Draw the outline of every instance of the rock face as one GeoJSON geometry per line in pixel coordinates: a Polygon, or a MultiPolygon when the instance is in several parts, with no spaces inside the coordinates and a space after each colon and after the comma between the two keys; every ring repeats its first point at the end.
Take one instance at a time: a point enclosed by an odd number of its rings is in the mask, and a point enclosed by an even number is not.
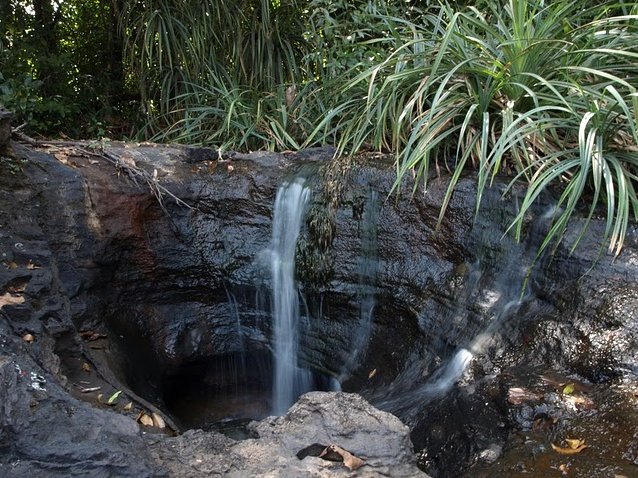
{"type": "MultiPolygon", "coordinates": [[[[438,212],[448,184],[445,178],[432,178],[426,194],[411,195],[411,185],[390,197],[395,172],[384,158],[367,158],[341,170],[330,162],[331,151],[320,149],[293,155],[255,154],[222,161],[212,151],[199,148],[111,145],[106,158],[82,145],[56,144],[37,152],[16,146],[16,154],[27,161],[0,162],[0,349],[6,398],[0,447],[8,451],[0,459],[8,474],[19,458],[18,474],[32,469],[52,476],[83,472],[72,463],[92,461],[88,445],[63,458],[80,431],[73,417],[102,422],[95,453],[121,455],[123,466],[86,468],[93,474],[195,476],[213,469],[213,460],[228,474],[253,469],[245,461],[249,444],[262,455],[270,445],[274,461],[261,459],[273,471],[279,462],[295,470],[317,465],[316,473],[343,473],[342,469],[315,457],[291,462],[289,454],[309,445],[304,433],[288,425],[297,420],[316,429],[319,443],[336,434],[343,448],[367,458],[369,473],[411,473],[410,451],[404,451],[399,462],[386,462],[382,452],[406,442],[404,431],[386,422],[389,440],[379,450],[363,451],[338,430],[349,430],[347,422],[328,429],[324,418],[340,412],[313,401],[321,420],[303,409],[257,427],[260,440],[237,443],[214,432],[192,431],[173,439],[154,434],[143,439],[129,419],[87,404],[79,388],[100,387],[106,398],[118,389],[135,402],[135,412],[156,410],[178,429],[181,419],[168,407],[167,383],[180,393],[184,384],[202,382],[214,391],[220,376],[211,363],[231,364],[246,352],[258,372],[258,357],[270,354],[269,276],[260,256],[270,243],[273,201],[282,181],[303,173],[314,190],[297,256],[303,296],[301,359],[303,366],[340,381],[344,390],[360,392],[374,405],[396,414],[410,426],[421,468],[436,476],[457,476],[474,463],[495,460],[513,425],[503,398],[503,381],[494,378],[518,365],[560,368],[597,383],[636,373],[638,355],[635,280],[638,264],[638,234],[632,228],[624,251],[614,262],[596,246],[605,224],[596,220],[573,253],[571,247],[579,233],[578,221],[552,255],[533,260],[551,213],[551,197],[526,219],[526,233],[520,245],[501,235],[515,214],[521,189],[507,191],[499,180],[486,192],[478,218],[474,217],[476,191],[472,177],[462,179],[450,203],[447,217],[437,229],[438,212]],[[65,427],[57,452],[46,451],[41,435],[31,449],[21,448],[38,430],[36,422],[44,420],[48,428],[65,427]],[[20,382],[15,366],[46,378],[48,397],[31,409],[32,382],[20,382]],[[192,207],[182,207],[166,194],[161,204],[148,190],[162,186],[192,207]],[[462,348],[472,359],[455,373],[447,366],[462,348]],[[61,464],[60,470],[38,468],[41,461],[61,464]],[[66,405],[49,412],[50,401],[66,405]],[[37,410],[59,421],[48,423],[37,410]],[[136,170],[137,185],[126,172],[136,170]]],[[[373,414],[357,399],[338,394],[331,405],[356,409],[364,424],[373,414]]]]}
{"type": "Polygon", "coordinates": [[[12,114],[8,111],[0,104],[0,155],[12,156],[13,154],[10,142],[12,129],[11,124],[12,114]]]}
{"type": "Polygon", "coordinates": [[[166,442],[160,441],[151,446],[151,452],[157,455],[165,465],[170,476],[179,477],[210,473],[233,477],[256,476],[283,477],[345,477],[349,476],[372,477],[426,477],[417,467],[409,435],[409,429],[394,416],[376,409],[357,394],[325,392],[306,393],[283,417],[271,417],[255,424],[254,431],[259,437],[238,442],[198,430],[192,430],[173,440],[174,446],[166,450],[166,442]],[[335,444],[362,459],[365,463],[354,472],[349,470],[342,461],[330,461],[318,457],[319,451],[304,457],[302,451],[321,443],[317,450],[335,444]],[[187,467],[177,460],[183,449],[188,449],[192,455],[187,467]],[[219,450],[214,456],[210,450],[219,450]]]}
{"type": "Polygon", "coordinates": [[[2,405],[0,416],[0,475],[8,478],[30,476],[54,477],[71,476],[94,476],[98,477],[129,476],[151,477],[156,475],[154,467],[147,456],[146,446],[135,421],[122,415],[97,409],[85,403],[74,399],[55,382],[55,378],[47,374],[29,358],[27,351],[10,346],[13,334],[6,330],[6,320],[0,326],[0,338],[3,348],[0,358],[0,398],[2,405]]]}

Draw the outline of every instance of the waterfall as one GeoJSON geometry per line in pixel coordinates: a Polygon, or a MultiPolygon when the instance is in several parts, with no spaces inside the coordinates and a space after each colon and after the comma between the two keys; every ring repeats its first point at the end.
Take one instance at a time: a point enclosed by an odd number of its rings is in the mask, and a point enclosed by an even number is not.
{"type": "Polygon", "coordinates": [[[298,178],[293,182],[283,184],[277,193],[274,210],[272,241],[270,252],[270,263],[272,283],[273,331],[274,355],[273,401],[273,413],[282,415],[294,402],[298,396],[311,388],[311,372],[299,369],[297,353],[298,343],[299,304],[297,287],[295,279],[295,253],[297,240],[301,229],[304,211],[310,196],[310,190],[304,186],[304,179],[298,178]]]}
{"type": "Polygon", "coordinates": [[[378,228],[380,208],[378,195],[376,191],[371,190],[361,218],[361,250],[358,267],[359,283],[358,297],[359,301],[359,318],[357,331],[354,335],[354,339],[351,346],[351,350],[342,368],[338,381],[342,382],[347,379],[356,367],[367,346],[372,330],[373,316],[378,268],[378,228]]]}
{"type": "MultiPolygon", "coordinates": [[[[378,392],[371,400],[374,405],[398,416],[409,425],[426,403],[443,398],[463,377],[473,360],[484,355],[493,343],[519,323],[519,316],[530,313],[532,295],[528,281],[531,271],[541,260],[535,256],[549,226],[556,209],[552,208],[541,215],[528,235],[525,248],[494,235],[491,228],[475,228],[473,240],[477,259],[467,267],[462,287],[456,291],[451,308],[442,310],[445,321],[438,321],[449,327],[445,335],[445,343],[440,345],[443,351],[446,345],[457,344],[456,350],[442,361],[424,382],[422,370],[428,366],[416,352],[408,365],[385,389],[378,392]],[[467,327],[472,314],[479,314],[484,317],[481,326],[471,329],[467,327]],[[497,250],[498,256],[490,258],[497,250]]],[[[422,356],[430,362],[432,357],[425,349],[422,356]]],[[[438,344],[429,344],[434,350],[438,344]]]]}

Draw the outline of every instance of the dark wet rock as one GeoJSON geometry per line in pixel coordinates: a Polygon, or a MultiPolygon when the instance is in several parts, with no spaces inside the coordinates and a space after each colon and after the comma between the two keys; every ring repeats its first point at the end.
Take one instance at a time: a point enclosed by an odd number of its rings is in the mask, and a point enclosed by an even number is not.
{"type": "Polygon", "coordinates": [[[13,156],[13,151],[10,143],[12,131],[11,125],[11,121],[13,116],[11,112],[5,109],[0,104],[0,156],[13,156]]]}
{"type": "Polygon", "coordinates": [[[137,425],[134,420],[119,414],[97,409],[84,402],[73,399],[56,381],[56,377],[45,372],[31,359],[24,349],[29,345],[16,344],[5,318],[0,320],[0,435],[0,475],[8,478],[13,477],[36,476],[43,477],[88,476],[104,477],[129,476],[151,477],[156,475],[152,467],[137,425]]]}
{"type": "MultiPolygon", "coordinates": [[[[270,243],[273,202],[280,183],[300,173],[307,174],[314,189],[312,206],[331,237],[325,241],[307,226],[304,273],[301,361],[304,366],[341,380],[344,390],[357,391],[410,424],[421,465],[437,476],[453,476],[475,463],[490,461],[511,430],[533,422],[542,411],[529,403],[512,415],[507,388],[495,378],[519,364],[562,369],[601,384],[635,372],[638,355],[635,280],[638,264],[637,233],[631,229],[625,250],[614,262],[596,246],[604,224],[597,220],[574,253],[570,249],[579,228],[569,229],[566,242],[552,255],[534,263],[536,249],[547,226],[547,203],[530,213],[521,246],[501,234],[514,216],[522,188],[514,188],[503,198],[504,184],[497,179],[494,187],[486,191],[480,215],[475,219],[475,179],[462,177],[445,219],[437,229],[439,207],[447,189],[446,178],[432,178],[426,194],[411,195],[411,184],[397,196],[388,197],[395,175],[390,162],[377,157],[354,163],[349,175],[343,175],[338,206],[330,210],[330,188],[315,177],[317,170],[327,166],[334,150],[326,148],[294,154],[227,155],[220,159],[212,149],[113,144],[108,153],[131,162],[193,208],[182,207],[165,195],[162,208],[144,183],[137,184],[101,157],[70,151],[65,165],[46,152],[16,148],[25,161],[0,166],[0,295],[10,288],[25,297],[25,303],[4,306],[0,312],[11,328],[12,343],[28,332],[36,337],[28,351],[44,377],[72,390],[84,361],[101,365],[108,382],[156,405],[168,414],[162,384],[179,384],[179,374],[220,357],[233,357],[245,348],[256,355],[269,353],[269,274],[262,255],[270,243]],[[428,380],[463,347],[475,357],[456,388],[444,399],[433,400],[410,392],[427,388],[428,380]],[[362,273],[362,258],[371,257],[364,247],[365,220],[378,207],[378,268],[362,273]],[[372,324],[368,327],[361,302],[371,289],[375,299],[372,324]],[[105,335],[95,343],[78,335],[81,330],[105,335]],[[366,277],[368,290],[361,287],[361,277],[366,277]]],[[[224,439],[216,435],[192,431],[173,442],[185,452],[176,462],[183,464],[224,439]]],[[[155,458],[171,454],[159,436],[155,458]]],[[[184,380],[211,380],[210,375],[185,375],[184,380]]],[[[216,456],[232,470],[233,464],[221,453],[216,456]]]]}

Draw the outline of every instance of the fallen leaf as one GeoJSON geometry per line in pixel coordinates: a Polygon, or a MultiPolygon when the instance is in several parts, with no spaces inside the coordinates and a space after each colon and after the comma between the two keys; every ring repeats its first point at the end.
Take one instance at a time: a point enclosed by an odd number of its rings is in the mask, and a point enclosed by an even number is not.
{"type": "Polygon", "coordinates": [[[576,449],[581,446],[585,445],[585,441],[580,439],[571,439],[567,438],[565,440],[570,448],[572,449],[576,449]]]}
{"type": "Polygon", "coordinates": [[[125,155],[121,155],[119,159],[127,166],[131,168],[136,168],[136,164],[132,156],[127,154],[123,154],[125,155]]]}
{"type": "Polygon", "coordinates": [[[560,454],[565,455],[571,455],[579,453],[584,450],[587,446],[583,440],[573,439],[567,439],[568,447],[561,447],[556,445],[552,443],[551,445],[553,450],[560,454]]]}
{"type": "Polygon", "coordinates": [[[21,304],[25,302],[25,300],[23,296],[14,296],[7,292],[4,295],[0,296],[0,308],[7,305],[14,305],[21,304]]]}
{"type": "Polygon", "coordinates": [[[122,392],[121,390],[118,390],[110,396],[107,402],[108,405],[114,405],[116,404],[119,397],[122,392]]]}
{"type": "Polygon", "coordinates": [[[33,270],[38,269],[41,267],[36,265],[31,261],[33,260],[29,260],[27,264],[26,263],[26,268],[29,270],[33,270]]]}
{"type": "Polygon", "coordinates": [[[131,411],[133,406],[133,402],[131,401],[122,408],[126,411],[131,411]]]}
{"type": "Polygon", "coordinates": [[[573,383],[568,383],[563,389],[562,393],[565,395],[569,395],[573,393],[575,390],[575,384],[573,383]]]}
{"type": "Polygon", "coordinates": [[[62,153],[54,153],[53,156],[59,161],[63,164],[67,165],[68,163],[68,159],[67,161],[68,156],[66,154],[62,153]]]}
{"type": "Polygon", "coordinates": [[[142,425],[151,427],[154,425],[153,420],[150,416],[144,413],[141,413],[138,418],[137,421],[142,424],[142,425]]]}
{"type": "Polygon", "coordinates": [[[94,331],[88,330],[90,331],[83,331],[79,334],[84,340],[89,341],[93,341],[97,340],[101,338],[106,338],[107,336],[106,334],[100,333],[94,331]]]}
{"type": "Polygon", "coordinates": [[[585,396],[577,395],[572,395],[564,397],[565,402],[570,403],[573,405],[586,410],[593,409],[595,405],[592,399],[585,396]]]}
{"type": "Polygon", "coordinates": [[[153,412],[151,416],[152,418],[152,422],[154,426],[160,429],[162,429],[166,427],[165,421],[163,419],[158,413],[153,412]]]}
{"type": "Polygon", "coordinates": [[[103,398],[103,394],[101,393],[97,395],[97,398],[98,402],[102,402],[103,398]]]}
{"type": "Polygon", "coordinates": [[[86,372],[88,373],[91,372],[91,368],[89,364],[86,362],[85,361],[82,365],[82,369],[86,372]]]}
{"type": "Polygon", "coordinates": [[[349,470],[353,471],[359,468],[365,464],[364,460],[363,460],[342,448],[336,445],[330,444],[318,457],[322,457],[331,453],[335,453],[341,456],[344,464],[349,470]]]}
{"type": "Polygon", "coordinates": [[[7,267],[10,269],[14,269],[18,268],[18,266],[16,262],[12,261],[13,262],[8,263],[7,267]]]}
{"type": "Polygon", "coordinates": [[[373,378],[376,374],[377,373],[377,369],[376,368],[371,371],[370,371],[368,375],[368,379],[369,379],[373,378]]]}
{"type": "MultiPolygon", "coordinates": [[[[87,393],[94,392],[100,390],[101,387],[99,386],[95,386],[97,387],[81,388],[80,391],[82,393],[87,393]]],[[[101,395],[102,394],[98,395],[98,399],[100,399],[101,395]]]]}
{"type": "Polygon", "coordinates": [[[21,338],[26,342],[28,343],[32,343],[34,341],[34,337],[32,334],[28,333],[21,338]]]}

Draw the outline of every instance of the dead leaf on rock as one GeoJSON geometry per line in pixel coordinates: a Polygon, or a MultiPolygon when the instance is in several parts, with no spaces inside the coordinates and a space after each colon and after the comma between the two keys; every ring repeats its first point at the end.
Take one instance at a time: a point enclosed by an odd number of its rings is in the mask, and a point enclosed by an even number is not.
{"type": "Polygon", "coordinates": [[[122,408],[126,411],[131,411],[133,406],[133,402],[132,401],[128,403],[122,408]]]}
{"type": "Polygon", "coordinates": [[[595,405],[592,399],[582,395],[572,395],[564,397],[565,402],[571,403],[573,405],[579,408],[587,410],[593,409],[595,405]]]}
{"type": "Polygon", "coordinates": [[[89,364],[86,362],[85,361],[82,365],[82,369],[86,372],[89,373],[91,372],[91,368],[89,364]]]}
{"type": "Polygon", "coordinates": [[[377,369],[376,368],[371,371],[370,371],[368,375],[368,379],[372,379],[376,374],[377,373],[377,369]]]}
{"type": "Polygon", "coordinates": [[[18,268],[18,264],[16,262],[12,261],[8,263],[7,266],[10,269],[14,269],[18,268]]]}
{"type": "Polygon", "coordinates": [[[29,270],[33,270],[38,269],[41,267],[36,265],[31,261],[33,260],[29,260],[27,264],[26,263],[26,268],[29,270]]]}
{"type": "Polygon", "coordinates": [[[66,154],[62,153],[54,153],[53,156],[59,161],[63,164],[68,165],[68,157],[66,154]]]}
{"type": "Polygon", "coordinates": [[[111,406],[116,405],[120,395],[123,392],[120,390],[118,390],[110,396],[107,402],[107,404],[111,406]]]}
{"type": "Polygon", "coordinates": [[[4,295],[0,296],[0,308],[7,305],[16,305],[21,304],[25,302],[25,300],[23,296],[14,296],[7,292],[4,295]]]}
{"type": "Polygon", "coordinates": [[[556,445],[552,443],[551,445],[553,450],[560,454],[565,455],[571,455],[579,453],[584,450],[587,446],[584,440],[576,439],[566,439],[568,446],[566,447],[561,447],[556,445]]]}
{"type": "Polygon", "coordinates": [[[150,416],[142,412],[139,414],[137,421],[142,424],[142,425],[151,427],[154,425],[153,420],[150,416]]]}
{"type": "Polygon", "coordinates": [[[89,341],[93,341],[97,340],[101,338],[106,338],[107,336],[106,334],[98,333],[94,331],[84,331],[80,332],[80,335],[84,340],[89,341]]]}
{"type": "Polygon", "coordinates": [[[355,470],[359,468],[365,464],[364,460],[363,460],[344,449],[335,444],[331,444],[318,456],[321,457],[327,456],[335,453],[341,457],[344,464],[351,471],[355,470]]]}
{"type": "MultiPolygon", "coordinates": [[[[97,391],[101,389],[102,388],[98,386],[96,387],[81,388],[80,391],[82,393],[88,393],[97,391]]],[[[98,396],[99,397],[102,395],[98,396]]]]}
{"type": "Polygon", "coordinates": [[[163,419],[158,413],[153,412],[151,416],[152,418],[152,424],[157,428],[162,429],[166,427],[165,421],[163,419]]]}
{"type": "Polygon", "coordinates": [[[572,439],[566,438],[568,439],[565,439],[570,449],[575,449],[584,445],[585,445],[585,441],[580,439],[572,439]]]}

